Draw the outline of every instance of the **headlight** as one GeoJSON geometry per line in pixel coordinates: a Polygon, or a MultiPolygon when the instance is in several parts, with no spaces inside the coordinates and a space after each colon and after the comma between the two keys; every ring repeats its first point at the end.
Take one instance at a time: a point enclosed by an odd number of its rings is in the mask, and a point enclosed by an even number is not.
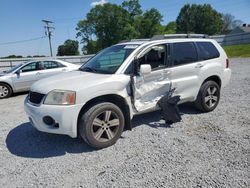
{"type": "Polygon", "coordinates": [[[46,97],[44,103],[44,104],[51,105],[74,105],[75,103],[76,97],[76,93],[73,91],[56,90],[52,90],[54,91],[49,92],[46,97]]]}

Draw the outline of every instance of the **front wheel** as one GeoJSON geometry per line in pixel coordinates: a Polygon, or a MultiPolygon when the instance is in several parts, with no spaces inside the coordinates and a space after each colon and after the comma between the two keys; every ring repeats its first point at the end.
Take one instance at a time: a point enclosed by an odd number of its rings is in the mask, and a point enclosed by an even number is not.
{"type": "Polygon", "coordinates": [[[2,83],[0,83],[0,99],[7,98],[11,96],[12,92],[12,90],[9,85],[2,83]]]}
{"type": "Polygon", "coordinates": [[[116,143],[116,142],[120,137],[123,131],[124,127],[124,122],[125,122],[123,113],[119,107],[112,103],[106,102],[102,102],[104,103],[100,103],[93,106],[83,114],[81,118],[78,127],[79,125],[79,132],[81,136],[85,141],[86,143],[95,148],[99,149],[107,147],[112,145],[116,143]]]}
{"type": "Polygon", "coordinates": [[[217,106],[219,102],[220,98],[220,88],[218,84],[216,82],[212,81],[206,81],[201,87],[199,93],[195,102],[195,106],[200,110],[204,112],[209,112],[214,110],[217,106]]]}

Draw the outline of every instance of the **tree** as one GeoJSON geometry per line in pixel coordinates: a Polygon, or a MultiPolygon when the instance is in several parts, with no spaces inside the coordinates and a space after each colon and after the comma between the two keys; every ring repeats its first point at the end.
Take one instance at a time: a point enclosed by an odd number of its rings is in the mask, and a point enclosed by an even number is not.
{"type": "Polygon", "coordinates": [[[176,23],[177,22],[173,21],[171,22],[170,22],[165,26],[164,31],[165,34],[175,34],[176,32],[176,23]]]}
{"type": "Polygon", "coordinates": [[[58,49],[57,56],[61,56],[74,55],[79,55],[79,50],[78,52],[79,45],[78,41],[68,39],[68,40],[65,41],[64,44],[59,46],[58,49]]]}
{"type": "Polygon", "coordinates": [[[211,7],[212,6],[208,4],[200,5],[194,4],[190,5],[188,4],[183,7],[182,7],[176,21],[177,27],[177,32],[192,33],[201,33],[211,35],[216,34],[221,32],[223,25],[222,14],[221,14],[211,7]]]}
{"type": "Polygon", "coordinates": [[[238,26],[242,25],[243,22],[240,20],[236,20],[234,16],[230,14],[223,14],[222,18],[223,20],[223,24],[222,33],[226,34],[226,33],[230,32],[230,31],[238,26]]]}
{"type": "Polygon", "coordinates": [[[23,58],[23,56],[19,55],[8,55],[10,56],[2,57],[1,56],[2,59],[9,58],[23,58]]]}
{"type": "Polygon", "coordinates": [[[142,17],[138,18],[138,21],[137,28],[140,34],[139,38],[150,38],[154,35],[162,33],[161,32],[161,22],[163,17],[157,9],[153,8],[149,10],[148,10],[144,13],[142,17]]]}
{"type": "Polygon", "coordinates": [[[140,16],[143,12],[141,8],[141,5],[139,4],[139,0],[127,0],[129,1],[125,1],[122,3],[122,7],[129,12],[130,16],[134,21],[135,17],[140,16]]]}
{"type": "Polygon", "coordinates": [[[82,37],[81,42],[84,44],[83,51],[87,53],[93,52],[93,47],[96,47],[95,53],[100,49],[107,47],[120,41],[126,39],[134,38],[138,36],[138,31],[137,33],[133,25],[131,25],[130,16],[129,12],[120,6],[114,4],[106,3],[107,4],[94,6],[87,15],[85,20],[81,20],[77,25],[76,29],[78,32],[76,37],[82,37]],[[92,45],[88,45],[88,41],[92,41],[92,44],[92,45]],[[96,41],[96,44],[94,46],[93,41],[96,41]],[[91,50],[88,48],[92,48],[91,50]]]}

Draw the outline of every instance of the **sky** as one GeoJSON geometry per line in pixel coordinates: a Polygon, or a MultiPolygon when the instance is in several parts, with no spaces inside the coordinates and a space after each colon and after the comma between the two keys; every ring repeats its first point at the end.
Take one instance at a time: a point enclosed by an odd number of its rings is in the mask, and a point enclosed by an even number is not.
{"type": "MultiPolygon", "coordinates": [[[[54,22],[53,26],[55,27],[52,38],[52,47],[54,56],[57,52],[57,47],[62,44],[68,39],[71,39],[80,41],[80,38],[76,39],[76,26],[79,20],[84,19],[86,15],[93,6],[107,2],[121,4],[123,0],[0,0],[0,57],[8,56],[13,54],[25,56],[32,55],[50,55],[49,48],[48,38],[39,38],[45,36],[44,28],[44,24],[41,20],[46,19],[54,22]],[[4,43],[27,40],[30,39],[38,39],[32,41],[13,44],[6,44],[4,43]]],[[[187,3],[191,4],[195,3],[198,4],[202,4],[206,3],[211,4],[213,8],[222,13],[230,13],[238,19],[250,25],[250,0],[139,0],[143,10],[146,10],[151,8],[155,8],[159,10],[163,16],[163,24],[167,24],[168,22],[176,20],[176,18],[181,8],[187,3]]]]}

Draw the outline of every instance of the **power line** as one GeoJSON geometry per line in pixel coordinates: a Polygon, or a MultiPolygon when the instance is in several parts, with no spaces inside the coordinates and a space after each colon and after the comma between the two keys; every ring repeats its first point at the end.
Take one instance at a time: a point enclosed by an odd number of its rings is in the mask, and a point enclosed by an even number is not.
{"type": "Polygon", "coordinates": [[[14,44],[28,42],[37,40],[47,37],[45,36],[41,37],[38,37],[24,40],[16,41],[1,43],[0,44],[1,45],[5,45],[14,44]]]}

